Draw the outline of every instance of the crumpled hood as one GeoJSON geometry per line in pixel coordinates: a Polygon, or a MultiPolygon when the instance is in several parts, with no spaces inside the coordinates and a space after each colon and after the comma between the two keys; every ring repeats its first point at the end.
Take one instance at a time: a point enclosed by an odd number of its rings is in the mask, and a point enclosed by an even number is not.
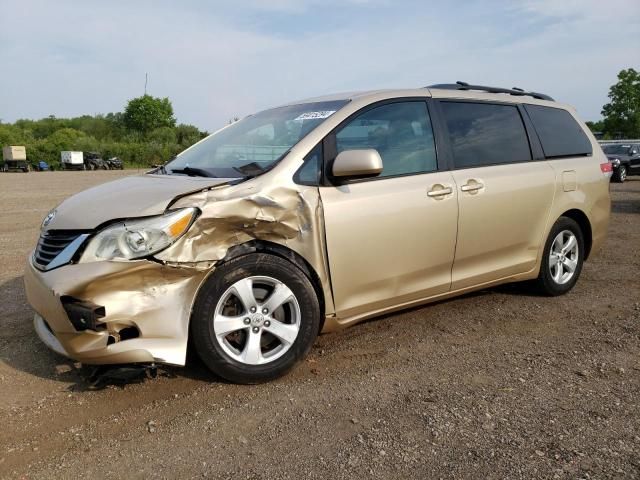
{"type": "Polygon", "coordinates": [[[47,226],[47,230],[55,229],[76,230],[93,229],[106,222],[111,220],[162,214],[174,198],[229,182],[230,179],[195,177],[171,175],[162,175],[144,174],[146,175],[132,176],[105,183],[83,191],[64,200],[56,209],[56,214],[47,226]]]}

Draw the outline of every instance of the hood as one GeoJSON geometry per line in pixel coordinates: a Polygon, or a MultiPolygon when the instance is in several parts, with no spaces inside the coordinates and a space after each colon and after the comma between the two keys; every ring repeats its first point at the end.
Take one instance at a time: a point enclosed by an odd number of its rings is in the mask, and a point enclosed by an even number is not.
{"type": "Polygon", "coordinates": [[[631,157],[629,155],[617,154],[608,154],[606,155],[609,160],[617,159],[622,160],[627,160],[631,157]]]}
{"type": "Polygon", "coordinates": [[[229,182],[231,179],[146,174],[144,175],[127,177],[85,190],[64,200],[55,210],[55,214],[45,229],[50,230],[55,229],[76,230],[93,229],[106,222],[111,220],[162,214],[171,203],[174,198],[229,182]]]}

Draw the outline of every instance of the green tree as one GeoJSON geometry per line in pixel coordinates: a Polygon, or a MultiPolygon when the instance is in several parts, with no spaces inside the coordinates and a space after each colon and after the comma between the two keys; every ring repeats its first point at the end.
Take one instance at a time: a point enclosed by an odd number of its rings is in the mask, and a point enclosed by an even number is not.
{"type": "Polygon", "coordinates": [[[185,148],[188,147],[202,139],[208,135],[208,133],[199,131],[199,129],[192,125],[180,124],[175,127],[175,131],[177,139],[178,144],[185,148]]]}
{"type": "Polygon", "coordinates": [[[604,123],[603,119],[598,121],[589,121],[585,122],[586,124],[592,132],[600,132],[600,133],[604,131],[604,123]]]}
{"type": "Polygon", "coordinates": [[[618,75],[618,82],[609,89],[609,96],[610,102],[603,106],[602,113],[604,117],[604,128],[607,133],[614,135],[618,133],[622,134],[624,138],[640,138],[640,73],[632,68],[620,71],[618,75]]]}
{"type": "Polygon", "coordinates": [[[147,95],[130,100],[125,109],[122,120],[127,129],[139,132],[145,135],[151,131],[161,127],[174,127],[176,123],[173,113],[173,109],[171,103],[168,98],[158,98],[147,95]]]}
{"type": "Polygon", "coordinates": [[[160,127],[150,132],[148,136],[148,140],[152,142],[156,142],[160,144],[176,144],[176,134],[173,128],[169,127],[160,127]]]}

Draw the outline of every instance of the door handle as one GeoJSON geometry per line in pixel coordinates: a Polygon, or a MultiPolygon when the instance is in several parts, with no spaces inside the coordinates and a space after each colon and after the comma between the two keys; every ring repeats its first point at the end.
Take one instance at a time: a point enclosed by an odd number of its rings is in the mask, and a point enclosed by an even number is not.
{"type": "Polygon", "coordinates": [[[428,197],[434,197],[438,198],[452,193],[453,191],[451,187],[446,187],[442,185],[439,184],[433,185],[432,189],[427,192],[428,197]]]}
{"type": "Polygon", "coordinates": [[[484,184],[475,180],[469,180],[466,184],[461,186],[461,191],[466,192],[475,192],[483,188],[484,188],[484,184]]]}

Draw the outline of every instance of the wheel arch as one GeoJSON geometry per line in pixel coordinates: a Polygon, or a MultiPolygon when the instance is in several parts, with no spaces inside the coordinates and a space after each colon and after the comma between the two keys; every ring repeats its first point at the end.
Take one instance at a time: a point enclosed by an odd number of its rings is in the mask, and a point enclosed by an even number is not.
{"type": "Polygon", "coordinates": [[[589,219],[585,213],[581,210],[577,209],[571,209],[564,212],[561,216],[570,218],[576,222],[579,226],[582,231],[584,239],[585,255],[584,259],[587,260],[589,257],[591,250],[593,238],[592,237],[592,230],[591,223],[589,219]]]}
{"type": "Polygon", "coordinates": [[[321,280],[314,268],[301,255],[287,247],[279,244],[261,240],[253,240],[248,242],[230,247],[225,256],[217,265],[221,265],[233,259],[243,256],[255,253],[265,253],[280,257],[290,262],[302,271],[309,279],[313,287],[319,302],[321,323],[320,332],[323,328],[326,308],[324,293],[321,280]]]}

